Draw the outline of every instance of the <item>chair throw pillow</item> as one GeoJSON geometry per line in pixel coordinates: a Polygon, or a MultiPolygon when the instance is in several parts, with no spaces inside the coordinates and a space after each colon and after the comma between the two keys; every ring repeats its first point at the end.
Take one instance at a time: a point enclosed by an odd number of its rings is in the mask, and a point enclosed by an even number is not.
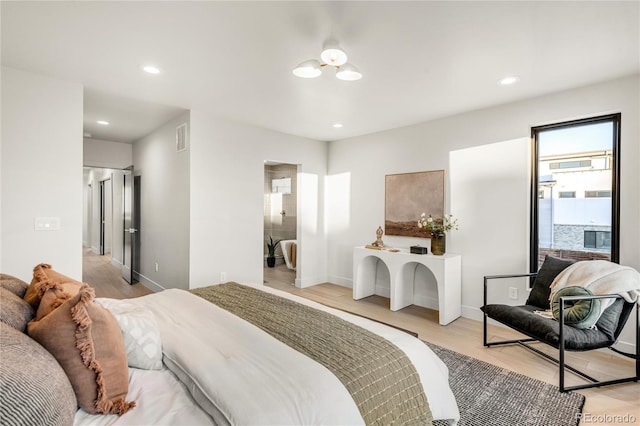
{"type": "Polygon", "coordinates": [[[149,309],[138,306],[136,304],[123,300],[103,298],[97,298],[96,303],[107,309],[114,315],[120,327],[122,333],[127,354],[128,365],[131,367],[149,370],[158,370],[162,369],[162,346],[160,333],[153,313],[149,309]]]}
{"type": "Polygon", "coordinates": [[[0,323],[0,423],[7,426],[34,425],[66,426],[74,424],[74,416],[77,410],[77,404],[75,394],[67,376],[54,357],[44,348],[28,336],[5,324],[0,323]]]}
{"type": "MultiPolygon", "coordinates": [[[[600,299],[589,300],[566,301],[564,311],[564,323],[579,329],[588,329],[593,327],[596,323],[600,315],[600,299]]],[[[576,286],[570,286],[562,289],[555,293],[552,302],[552,309],[553,317],[559,321],[560,315],[560,298],[564,296],[590,296],[594,294],[584,287],[576,286]]]]}
{"type": "Polygon", "coordinates": [[[118,324],[113,316],[105,309],[94,303],[94,291],[86,284],[80,288],[78,293],[39,321],[31,321],[28,326],[29,335],[47,349],[61,365],[72,384],[79,406],[91,414],[123,414],[135,406],[135,402],[124,401],[128,391],[128,372],[126,354],[122,337],[118,324]]]}
{"type": "Polygon", "coordinates": [[[557,275],[567,267],[575,262],[572,260],[561,259],[548,255],[546,255],[543,263],[538,272],[533,284],[531,291],[525,305],[533,305],[545,310],[550,308],[549,295],[550,297],[550,286],[557,275]]]}

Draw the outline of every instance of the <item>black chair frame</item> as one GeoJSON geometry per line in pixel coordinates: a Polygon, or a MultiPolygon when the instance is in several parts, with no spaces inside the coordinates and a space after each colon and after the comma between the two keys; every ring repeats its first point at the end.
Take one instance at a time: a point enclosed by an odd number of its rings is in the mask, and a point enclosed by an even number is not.
{"type": "MultiPolygon", "coordinates": [[[[635,354],[623,352],[611,346],[607,348],[617,353],[635,360],[635,376],[604,381],[600,381],[565,363],[564,312],[566,302],[579,300],[602,299],[623,299],[620,295],[609,295],[577,296],[567,296],[559,298],[559,343],[557,347],[519,329],[515,331],[530,337],[528,338],[487,342],[487,321],[488,315],[484,312],[483,331],[483,343],[485,347],[489,347],[503,345],[518,344],[555,363],[559,366],[559,392],[565,392],[582,389],[612,385],[630,382],[639,382],[640,375],[640,306],[635,306],[636,313],[635,342],[635,354]],[[565,370],[568,370],[590,382],[590,383],[572,386],[565,386],[565,370]],[[540,342],[555,347],[560,351],[558,359],[530,345],[531,342],[540,342]]],[[[487,290],[489,280],[508,278],[521,278],[528,277],[532,279],[536,277],[537,273],[527,274],[497,275],[484,277],[484,306],[487,306],[487,290]]],[[[497,321],[511,328],[508,323],[497,321]]]]}

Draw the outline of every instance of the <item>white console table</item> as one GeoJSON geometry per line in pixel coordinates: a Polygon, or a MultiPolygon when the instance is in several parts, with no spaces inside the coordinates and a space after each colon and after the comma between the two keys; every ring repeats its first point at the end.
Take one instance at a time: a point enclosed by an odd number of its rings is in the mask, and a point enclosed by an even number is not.
{"type": "Polygon", "coordinates": [[[358,300],[375,294],[376,272],[377,259],[385,263],[389,271],[390,277],[390,310],[396,311],[414,303],[414,296],[415,263],[420,264],[428,268],[433,274],[437,282],[437,286],[439,313],[439,323],[444,326],[461,316],[461,255],[444,253],[446,254],[438,256],[430,254],[424,255],[412,254],[407,250],[395,251],[368,249],[364,247],[355,247],[353,254],[353,299],[358,300]]]}

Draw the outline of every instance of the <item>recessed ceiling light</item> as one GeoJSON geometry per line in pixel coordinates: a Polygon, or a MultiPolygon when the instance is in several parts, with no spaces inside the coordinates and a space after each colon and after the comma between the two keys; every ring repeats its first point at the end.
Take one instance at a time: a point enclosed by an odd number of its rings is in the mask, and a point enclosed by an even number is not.
{"type": "Polygon", "coordinates": [[[160,73],[160,69],[152,65],[146,65],[148,66],[144,66],[143,69],[144,71],[150,74],[158,74],[160,73]]]}
{"type": "Polygon", "coordinates": [[[342,128],[343,126],[344,125],[340,123],[337,123],[333,124],[333,127],[336,128],[342,128]]]}
{"type": "Polygon", "coordinates": [[[96,123],[102,125],[106,126],[110,124],[108,121],[102,120],[97,120],[96,123]]]}
{"type": "Polygon", "coordinates": [[[520,80],[519,79],[517,76],[507,76],[499,81],[499,84],[502,85],[510,85],[515,83],[520,80]]]}

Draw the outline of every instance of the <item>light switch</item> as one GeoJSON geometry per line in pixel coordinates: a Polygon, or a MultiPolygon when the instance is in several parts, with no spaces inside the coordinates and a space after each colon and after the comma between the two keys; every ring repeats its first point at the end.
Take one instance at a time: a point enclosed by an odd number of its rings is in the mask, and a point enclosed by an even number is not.
{"type": "Polygon", "coordinates": [[[47,231],[60,230],[60,217],[35,217],[35,231],[47,231]]]}

